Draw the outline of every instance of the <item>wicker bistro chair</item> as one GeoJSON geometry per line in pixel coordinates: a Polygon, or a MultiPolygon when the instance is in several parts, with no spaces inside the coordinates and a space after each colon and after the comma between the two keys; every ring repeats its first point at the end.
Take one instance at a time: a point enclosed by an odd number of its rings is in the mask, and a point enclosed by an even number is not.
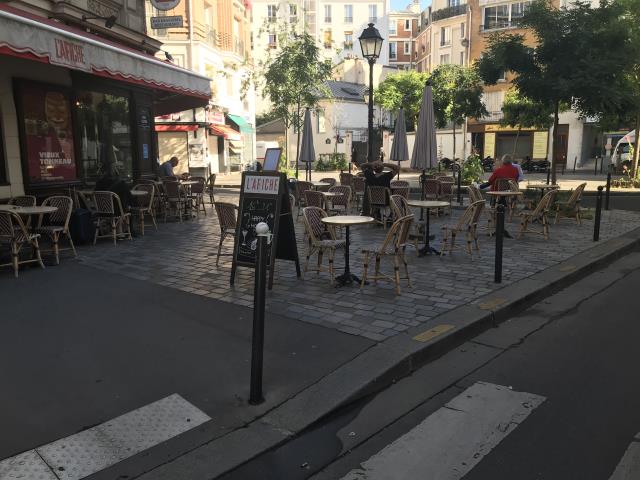
{"type": "Polygon", "coordinates": [[[390,280],[394,282],[396,293],[400,295],[400,263],[404,264],[405,278],[410,288],[411,284],[405,253],[409,233],[414,219],[413,215],[407,215],[397,220],[393,223],[381,245],[362,248],[362,252],[364,256],[363,263],[363,274],[360,289],[364,286],[369,278],[377,284],[377,280],[390,280]],[[392,256],[394,264],[394,275],[392,276],[385,274],[380,271],[380,266],[382,258],[392,256]],[[369,260],[371,258],[375,259],[375,267],[373,276],[368,274],[369,260]]]}
{"type": "Polygon", "coordinates": [[[216,259],[216,266],[218,266],[220,256],[223,255],[221,252],[224,241],[228,236],[230,236],[235,239],[237,223],[237,206],[231,203],[221,202],[215,202],[214,207],[218,218],[220,230],[220,237],[216,259]]]}
{"type": "Polygon", "coordinates": [[[542,235],[546,241],[549,237],[549,225],[548,214],[552,207],[553,201],[557,192],[553,190],[546,193],[533,211],[526,212],[522,212],[519,214],[521,219],[517,238],[521,238],[526,233],[533,233],[542,235]],[[531,226],[535,221],[541,225],[541,230],[532,229],[531,226]]]}
{"type": "Polygon", "coordinates": [[[353,191],[356,202],[356,206],[359,210],[362,205],[365,192],[366,188],[366,181],[364,177],[358,176],[353,176],[353,187],[354,191],[353,191]]]}
{"type": "Polygon", "coordinates": [[[472,257],[472,244],[474,245],[476,252],[480,252],[477,233],[478,222],[485,206],[484,200],[472,202],[463,213],[455,225],[446,225],[442,227],[443,233],[443,242],[441,252],[443,256],[447,251],[450,255],[455,247],[456,237],[464,233],[466,237],[466,251],[472,257]]]}
{"type": "Polygon", "coordinates": [[[174,212],[173,216],[178,218],[181,223],[186,209],[187,199],[184,190],[178,181],[174,181],[166,179],[162,181],[165,192],[165,202],[166,202],[164,219],[166,223],[167,216],[174,212]]]}
{"type": "Polygon", "coordinates": [[[304,193],[304,206],[311,206],[323,209],[325,209],[325,200],[324,195],[320,192],[312,190],[306,190],[304,193]]]}
{"type": "Polygon", "coordinates": [[[425,200],[438,200],[440,193],[440,181],[433,179],[426,179],[423,183],[423,195],[425,200]]]}
{"type": "Polygon", "coordinates": [[[392,194],[395,195],[400,195],[407,199],[409,198],[410,188],[410,184],[406,181],[398,180],[396,181],[392,181],[390,185],[392,194]]]}
{"type": "MultiPolygon", "coordinates": [[[[406,198],[400,195],[395,194],[390,196],[390,204],[393,215],[393,220],[394,222],[413,213],[406,198]]],[[[408,233],[408,240],[414,247],[417,253],[419,249],[418,244],[422,239],[424,235],[419,232],[417,228],[416,222],[414,222],[411,229],[408,233]]]]}
{"type": "Polygon", "coordinates": [[[306,206],[305,199],[305,192],[314,190],[312,182],[302,181],[298,181],[294,184],[296,185],[295,192],[296,200],[298,207],[297,217],[299,217],[302,213],[301,209],[306,206]]]}
{"type": "Polygon", "coordinates": [[[14,277],[18,279],[19,264],[37,263],[44,269],[44,265],[42,261],[38,240],[41,234],[35,233],[29,233],[25,225],[20,216],[13,212],[7,211],[0,211],[0,245],[9,245],[11,257],[11,263],[0,264],[0,267],[5,266],[12,266],[14,271],[14,277]],[[30,245],[32,249],[32,254],[29,260],[20,260],[20,252],[24,244],[30,245]]]}
{"type": "Polygon", "coordinates": [[[115,247],[118,238],[126,238],[131,240],[130,220],[131,214],[124,211],[119,196],[113,192],[107,191],[95,191],[93,194],[96,210],[94,219],[96,226],[94,238],[94,246],[98,238],[112,238],[115,247]],[[108,233],[102,234],[101,232],[108,229],[108,233]]]}
{"type": "Polygon", "coordinates": [[[353,187],[353,181],[354,175],[350,173],[340,173],[339,180],[340,185],[345,186],[353,187]]]}
{"type": "Polygon", "coordinates": [[[56,207],[57,211],[47,214],[45,224],[45,215],[40,215],[37,226],[34,232],[48,238],[51,241],[57,266],[59,264],[60,250],[59,244],[62,237],[65,237],[75,257],[77,256],[74,244],[69,231],[69,223],[73,207],[73,201],[71,197],[65,196],[52,196],[45,199],[42,205],[56,207]]]}
{"type": "Polygon", "coordinates": [[[327,177],[325,178],[321,178],[320,181],[322,183],[328,183],[330,187],[318,187],[317,190],[326,191],[331,187],[335,186],[337,183],[336,178],[327,177]]]}
{"type": "Polygon", "coordinates": [[[386,228],[386,223],[389,218],[391,213],[389,205],[390,191],[386,187],[380,186],[368,186],[367,191],[370,211],[373,217],[377,211],[379,217],[376,221],[381,224],[386,228]]]}
{"type": "Polygon", "coordinates": [[[205,186],[205,190],[209,195],[210,200],[210,204],[213,206],[215,202],[214,191],[216,179],[216,174],[210,174],[209,177],[206,182],[205,186]]]}
{"type": "Polygon", "coordinates": [[[202,177],[191,177],[191,180],[199,182],[192,185],[189,191],[189,199],[198,216],[201,209],[204,214],[207,215],[204,199],[206,178],[202,177]]]}
{"type": "Polygon", "coordinates": [[[345,239],[337,239],[334,228],[327,228],[321,220],[329,215],[320,208],[312,206],[303,208],[303,217],[308,244],[304,273],[308,272],[310,258],[313,254],[317,254],[317,266],[314,270],[319,274],[322,269],[322,259],[325,252],[328,252],[328,268],[331,284],[334,285],[334,270],[333,265],[336,249],[345,249],[345,239]]]}
{"type": "Polygon", "coordinates": [[[342,213],[346,214],[350,211],[351,207],[352,190],[350,186],[337,185],[330,188],[329,192],[342,194],[339,196],[331,197],[328,203],[331,205],[330,212],[335,213],[342,213]]]}
{"type": "Polygon", "coordinates": [[[156,232],[158,230],[154,211],[155,199],[155,195],[156,189],[154,184],[138,184],[133,187],[133,190],[146,191],[147,195],[135,197],[135,204],[130,207],[130,212],[139,219],[141,235],[144,236],[145,224],[145,215],[148,215],[151,219],[156,232]]]}
{"type": "Polygon", "coordinates": [[[32,207],[36,206],[36,197],[31,195],[21,195],[23,196],[18,196],[10,198],[8,202],[9,205],[13,205],[21,207],[32,207]]]}
{"type": "Polygon", "coordinates": [[[578,225],[581,225],[581,211],[580,204],[583,193],[587,183],[582,183],[573,191],[569,199],[565,202],[555,202],[556,211],[554,223],[555,225],[561,217],[574,217],[578,225]]]}
{"type": "Polygon", "coordinates": [[[442,182],[456,183],[455,182],[455,176],[445,175],[443,176],[439,176],[437,179],[442,182]]]}

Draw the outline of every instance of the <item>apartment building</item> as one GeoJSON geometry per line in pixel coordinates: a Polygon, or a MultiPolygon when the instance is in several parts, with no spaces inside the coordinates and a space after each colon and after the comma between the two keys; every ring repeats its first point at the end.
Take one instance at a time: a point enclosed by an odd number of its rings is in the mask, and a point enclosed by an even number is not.
{"type": "Polygon", "coordinates": [[[242,92],[242,83],[251,68],[251,12],[249,3],[236,0],[206,0],[181,2],[171,11],[159,11],[147,0],[147,27],[152,36],[162,42],[162,49],[169,54],[174,63],[210,78],[211,96],[208,105],[202,108],[176,113],[157,119],[156,129],[158,134],[159,155],[161,163],[174,155],[179,157],[178,171],[204,175],[242,170],[255,162],[255,96],[253,91],[242,92]],[[182,27],[152,29],[151,17],[164,17],[182,16],[182,27]]]}
{"type": "Polygon", "coordinates": [[[431,7],[429,7],[420,13],[418,33],[414,41],[415,69],[419,72],[427,72],[431,71],[431,38],[432,34],[431,29],[431,7]]]}
{"type": "MultiPolygon", "coordinates": [[[[358,38],[369,23],[373,23],[386,41],[388,37],[388,15],[390,7],[390,0],[350,0],[346,2],[318,0],[254,0],[253,5],[252,42],[254,53],[257,59],[264,58],[270,49],[275,54],[279,46],[277,32],[282,30],[285,26],[297,32],[307,31],[317,42],[323,56],[336,64],[345,59],[362,57],[358,38]]],[[[269,104],[267,99],[258,98],[258,112],[268,111],[269,104]]],[[[388,49],[384,48],[377,63],[384,65],[389,63],[388,49]]]]}
{"type": "Polygon", "coordinates": [[[469,26],[470,22],[469,5],[463,0],[433,0],[431,15],[431,70],[442,64],[456,64],[466,66],[469,60],[469,26]]]}
{"type": "Polygon", "coordinates": [[[154,131],[154,116],[205,106],[211,93],[207,78],[155,57],[162,44],[148,35],[145,26],[145,9],[143,0],[107,0],[44,2],[33,0],[0,2],[0,142],[0,199],[27,193],[42,197],[52,194],[68,192],[70,188],[91,183],[108,173],[115,173],[128,182],[153,175],[157,167],[157,155],[154,131]]]}
{"type": "Polygon", "coordinates": [[[401,70],[406,69],[413,69],[416,63],[416,57],[414,45],[419,30],[421,14],[419,0],[415,0],[404,10],[389,12],[388,41],[389,65],[394,66],[401,70]]]}

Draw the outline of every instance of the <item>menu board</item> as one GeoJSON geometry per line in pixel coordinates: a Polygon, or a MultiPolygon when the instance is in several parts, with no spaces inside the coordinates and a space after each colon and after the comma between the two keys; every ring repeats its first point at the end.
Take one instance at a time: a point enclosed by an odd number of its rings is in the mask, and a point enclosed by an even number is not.
{"type": "Polygon", "coordinates": [[[238,216],[230,282],[233,286],[237,266],[255,267],[258,237],[256,231],[256,226],[262,222],[267,224],[272,235],[271,244],[267,251],[267,263],[270,269],[268,287],[272,287],[275,263],[276,258],[294,261],[296,267],[297,275],[300,276],[300,270],[294,226],[285,173],[269,172],[244,172],[242,178],[238,216]]]}
{"type": "Polygon", "coordinates": [[[25,83],[20,83],[19,94],[19,101],[24,130],[23,146],[24,146],[29,182],[33,183],[71,181],[76,179],[76,166],[71,115],[70,99],[66,91],[57,87],[40,84],[25,83]]]}
{"type": "Polygon", "coordinates": [[[485,133],[484,138],[484,150],[483,155],[485,158],[488,157],[495,158],[495,149],[496,133],[485,133]]]}
{"type": "Polygon", "coordinates": [[[548,131],[540,131],[538,132],[534,132],[533,139],[533,148],[532,159],[547,159],[548,131]]]}

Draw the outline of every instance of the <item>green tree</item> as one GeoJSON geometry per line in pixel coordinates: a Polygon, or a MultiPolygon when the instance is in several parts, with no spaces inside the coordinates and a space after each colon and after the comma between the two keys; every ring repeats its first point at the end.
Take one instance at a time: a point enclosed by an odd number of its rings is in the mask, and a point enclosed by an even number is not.
{"type": "Polygon", "coordinates": [[[428,77],[428,73],[421,73],[414,71],[403,71],[396,74],[387,76],[379,85],[374,94],[374,101],[383,108],[390,112],[395,112],[399,111],[400,107],[404,107],[407,128],[410,129],[417,124],[417,118],[421,106],[425,83],[428,77]]]}
{"type": "Polygon", "coordinates": [[[483,87],[480,77],[475,69],[457,65],[447,64],[438,66],[432,73],[430,79],[433,89],[434,112],[437,128],[445,128],[451,123],[453,127],[453,159],[456,159],[456,126],[462,125],[467,117],[480,118],[488,114],[482,100],[483,87]]]}
{"type": "Polygon", "coordinates": [[[626,60],[627,50],[631,41],[624,23],[623,10],[619,2],[610,3],[604,0],[596,8],[591,8],[589,3],[577,1],[568,8],[556,9],[548,0],[537,0],[530,7],[520,22],[520,26],[531,30],[535,39],[535,46],[526,45],[523,34],[496,33],[490,37],[486,51],[477,64],[480,76],[487,84],[496,84],[503,71],[510,71],[516,74],[513,83],[523,95],[552,109],[554,121],[552,148],[552,182],[556,183],[556,163],[555,146],[558,142],[559,113],[563,104],[569,105],[583,116],[595,116],[621,107],[625,102],[626,93],[620,71],[626,60]]]}
{"type": "Polygon", "coordinates": [[[534,101],[522,95],[517,89],[512,87],[505,96],[502,108],[503,116],[500,122],[503,126],[517,127],[517,133],[513,151],[513,155],[515,155],[518,141],[522,128],[531,128],[548,129],[553,123],[553,110],[546,104],[534,101]]]}

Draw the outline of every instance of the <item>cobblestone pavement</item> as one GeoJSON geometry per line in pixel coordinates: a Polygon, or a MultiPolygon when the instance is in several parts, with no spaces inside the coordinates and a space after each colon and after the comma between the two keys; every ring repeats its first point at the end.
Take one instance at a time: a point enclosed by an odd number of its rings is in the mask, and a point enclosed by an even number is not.
{"type": "MultiPolygon", "coordinates": [[[[383,282],[360,289],[356,287],[333,288],[330,284],[327,272],[309,272],[301,279],[296,278],[294,263],[287,261],[276,261],[274,287],[267,297],[267,310],[292,318],[379,341],[417,325],[423,324],[439,314],[469,302],[499,287],[493,282],[494,240],[481,233],[480,241],[481,255],[472,259],[462,250],[455,251],[452,256],[418,258],[411,250],[407,256],[413,288],[408,288],[403,280],[402,295],[396,295],[391,283],[383,282]]],[[[122,242],[115,248],[107,240],[94,247],[81,248],[79,255],[83,264],[130,277],[245,306],[251,306],[253,298],[253,271],[247,268],[238,268],[235,287],[229,286],[230,256],[221,257],[219,268],[215,264],[219,231],[214,212],[209,209],[209,214],[183,223],[161,223],[157,232],[150,228],[146,236],[122,242]]],[[[547,268],[592,247],[593,222],[586,219],[580,227],[570,220],[565,220],[559,224],[551,226],[551,238],[547,241],[532,235],[519,240],[504,239],[503,287],[547,268]]],[[[602,212],[601,241],[615,237],[640,226],[640,213],[625,211],[602,212]]],[[[381,227],[364,226],[351,228],[351,270],[359,275],[362,270],[361,246],[380,243],[384,235],[381,227]]],[[[431,232],[436,234],[435,247],[440,245],[440,227],[455,220],[460,211],[454,211],[452,216],[432,217],[431,232]]],[[[306,249],[303,237],[303,224],[301,220],[296,223],[299,254],[303,267],[306,249]]],[[[218,195],[217,199],[237,202],[237,192],[218,195]]],[[[338,275],[344,264],[342,257],[336,259],[336,270],[338,275]]],[[[516,219],[506,227],[514,234],[517,230],[516,219]]],[[[230,239],[226,243],[225,253],[230,254],[234,245],[230,239]]],[[[383,271],[392,272],[391,260],[383,263],[383,271]]]]}

